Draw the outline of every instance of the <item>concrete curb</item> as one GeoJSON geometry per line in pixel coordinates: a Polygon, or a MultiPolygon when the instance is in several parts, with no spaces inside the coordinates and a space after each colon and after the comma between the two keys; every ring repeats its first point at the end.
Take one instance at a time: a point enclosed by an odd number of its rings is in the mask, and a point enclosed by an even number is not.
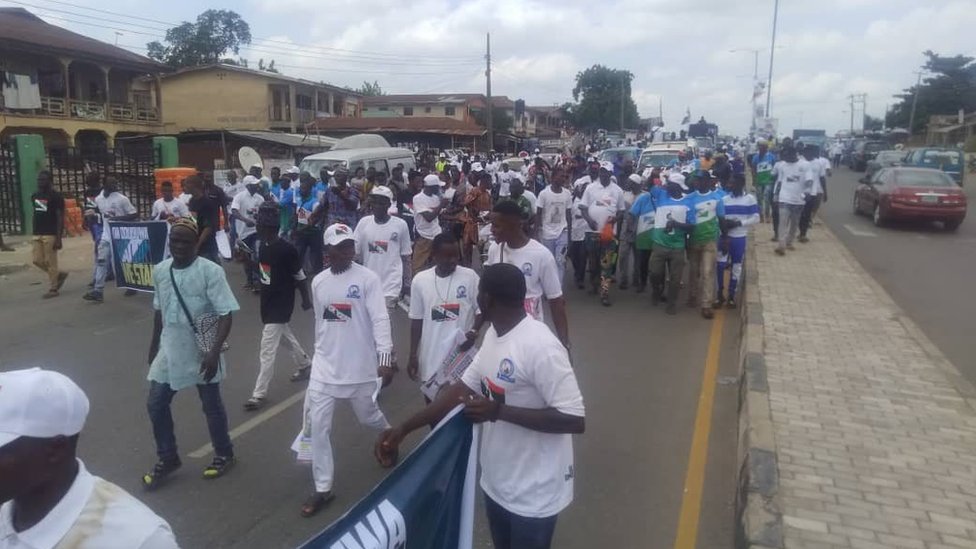
{"type": "Polygon", "coordinates": [[[779,493],[778,459],[770,409],[764,350],[763,312],[758,283],[758,272],[754,239],[749,240],[742,281],[740,314],[742,318],[742,335],[740,347],[739,422],[737,463],[738,471],[736,502],[736,547],[740,549],[782,549],[784,545],[782,510],[779,493]]]}

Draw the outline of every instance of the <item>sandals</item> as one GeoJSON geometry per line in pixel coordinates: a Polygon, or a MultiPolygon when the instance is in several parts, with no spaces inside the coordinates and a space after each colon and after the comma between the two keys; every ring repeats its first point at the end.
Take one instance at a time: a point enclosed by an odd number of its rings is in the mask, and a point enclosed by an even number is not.
{"type": "Polygon", "coordinates": [[[334,494],[331,490],[323,493],[317,492],[310,496],[302,505],[300,513],[303,518],[310,518],[319,512],[335,498],[334,494]]]}
{"type": "Polygon", "coordinates": [[[311,366],[306,366],[308,367],[300,368],[293,373],[290,378],[290,381],[294,382],[298,382],[308,380],[310,377],[310,372],[311,366]]]}
{"type": "Polygon", "coordinates": [[[145,490],[150,491],[154,490],[159,484],[163,480],[182,466],[181,460],[177,459],[170,461],[161,460],[156,463],[151,471],[142,476],[142,483],[145,490]]]}
{"type": "Polygon", "coordinates": [[[265,398],[261,397],[251,397],[245,402],[243,407],[247,411],[254,411],[259,409],[263,407],[265,403],[265,398]]]}
{"type": "Polygon", "coordinates": [[[204,469],[203,476],[204,479],[212,480],[220,477],[227,473],[233,466],[237,460],[233,457],[215,456],[210,464],[204,469]]]}

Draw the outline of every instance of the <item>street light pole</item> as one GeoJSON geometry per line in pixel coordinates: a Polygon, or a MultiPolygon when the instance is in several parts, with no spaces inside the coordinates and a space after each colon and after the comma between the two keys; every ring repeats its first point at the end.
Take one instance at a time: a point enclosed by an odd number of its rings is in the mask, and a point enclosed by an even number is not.
{"type": "Polygon", "coordinates": [[[778,12],[778,8],[779,0],[775,0],[771,42],[769,67],[766,93],[767,95],[765,113],[766,118],[770,118],[770,107],[772,87],[773,64],[774,58],[778,12]]]}

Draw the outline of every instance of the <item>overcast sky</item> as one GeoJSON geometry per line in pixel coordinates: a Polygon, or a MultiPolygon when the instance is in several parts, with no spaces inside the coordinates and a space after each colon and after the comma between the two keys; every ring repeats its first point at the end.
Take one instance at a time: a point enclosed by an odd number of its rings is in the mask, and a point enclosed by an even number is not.
{"type": "MultiPolygon", "coordinates": [[[[189,20],[208,7],[237,10],[250,25],[255,42],[241,54],[256,66],[258,58],[273,59],[283,73],[351,87],[376,79],[388,93],[484,92],[485,33],[492,33],[493,94],[525,99],[531,105],[551,105],[570,101],[576,72],[597,63],[634,72],[634,97],[642,117],[656,116],[661,98],[666,125],[676,129],[685,110],[719,124],[720,131],[744,134],[749,126],[754,53],[734,50],[759,49],[759,77],[767,78],[774,0],[604,0],[600,2],[574,0],[245,0],[232,4],[208,4],[187,0],[23,0],[27,5],[0,0],[0,5],[20,5],[74,31],[119,44],[140,53],[168,23],[189,20]],[[121,15],[93,12],[80,6],[112,11],[121,15]]],[[[976,0],[781,0],[773,75],[772,116],[779,119],[781,134],[798,127],[827,129],[830,133],[850,126],[848,94],[867,93],[867,114],[880,117],[897,92],[913,83],[925,49],[947,54],[976,55],[976,0]]]]}

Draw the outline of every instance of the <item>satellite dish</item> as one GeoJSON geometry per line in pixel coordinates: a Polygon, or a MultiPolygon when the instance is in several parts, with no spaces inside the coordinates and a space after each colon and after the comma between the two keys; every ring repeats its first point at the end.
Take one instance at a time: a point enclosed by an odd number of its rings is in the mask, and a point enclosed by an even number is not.
{"type": "Polygon", "coordinates": [[[260,155],[252,147],[244,146],[238,150],[238,157],[241,167],[247,172],[253,165],[257,164],[263,166],[263,161],[260,155]]]}

